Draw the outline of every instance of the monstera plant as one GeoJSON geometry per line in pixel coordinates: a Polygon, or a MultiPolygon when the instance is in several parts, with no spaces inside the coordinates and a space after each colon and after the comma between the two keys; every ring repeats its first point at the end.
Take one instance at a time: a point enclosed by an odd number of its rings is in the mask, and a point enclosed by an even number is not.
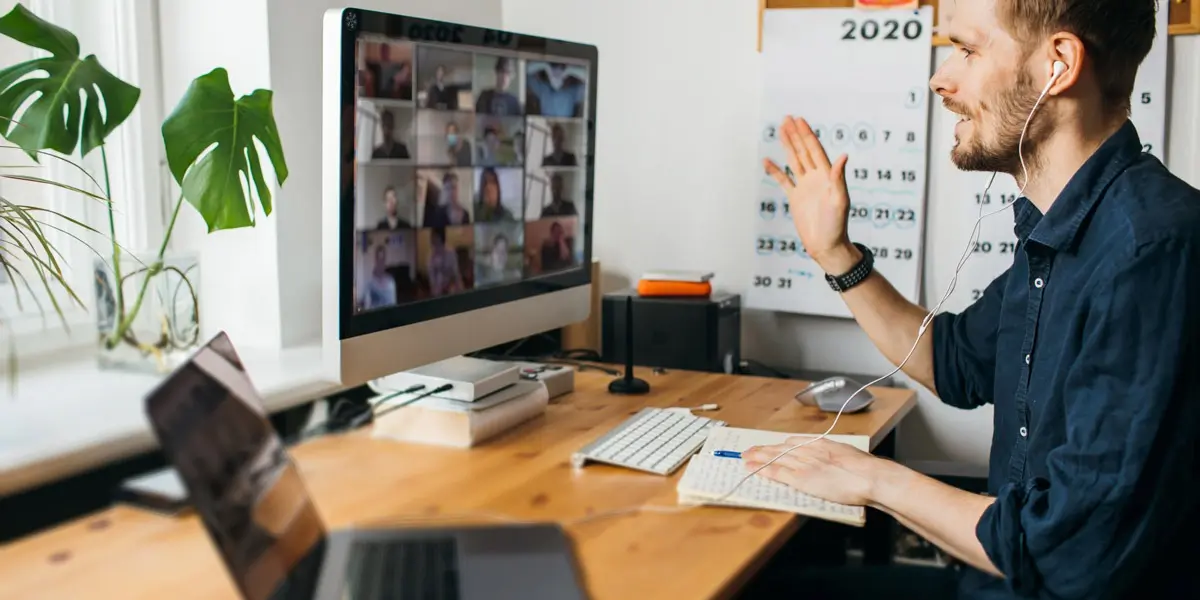
{"type": "MultiPolygon", "coordinates": [[[[208,232],[255,226],[258,203],[266,217],[272,212],[272,187],[265,172],[260,147],[280,186],[289,175],[272,109],[272,91],[260,89],[235,99],[225,68],[217,68],[195,79],[160,128],[169,172],[181,189],[158,247],[139,256],[124,250],[117,242],[114,213],[121,210],[122,198],[112,197],[106,141],[133,112],[140,98],[140,90],[109,72],[94,55],[83,56],[75,34],[44,20],[19,4],[0,19],[0,35],[44,51],[41,56],[0,70],[0,135],[39,164],[46,157],[64,160],[86,174],[87,186],[19,174],[4,176],[40,184],[53,185],[106,205],[108,215],[107,250],[102,252],[96,277],[101,353],[124,347],[144,357],[186,349],[198,339],[198,306],[193,273],[168,259],[169,242],[183,203],[189,203],[205,221],[208,232]],[[138,336],[134,326],[145,304],[157,302],[161,310],[174,311],[180,295],[190,304],[191,327],[171,325],[165,313],[154,319],[163,323],[138,336]],[[99,179],[80,165],[99,151],[99,179]],[[161,283],[169,276],[175,282],[167,292],[161,283]]],[[[53,299],[53,288],[62,288],[76,304],[79,300],[62,275],[60,252],[46,243],[40,209],[4,199],[0,203],[0,261],[12,280],[29,281],[17,268],[30,269],[53,299]]],[[[80,220],[60,214],[71,225],[93,231],[80,220]]],[[[55,310],[62,314],[57,300],[53,300],[55,310]]],[[[149,197],[158,190],[144,190],[149,197]]]]}

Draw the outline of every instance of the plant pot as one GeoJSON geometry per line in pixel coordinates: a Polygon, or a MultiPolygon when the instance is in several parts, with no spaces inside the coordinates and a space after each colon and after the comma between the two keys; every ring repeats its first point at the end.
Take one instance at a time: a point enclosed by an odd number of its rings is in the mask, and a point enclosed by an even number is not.
{"type": "Polygon", "coordinates": [[[121,255],[118,264],[121,281],[119,294],[111,257],[94,262],[95,286],[95,308],[97,319],[100,367],[104,368],[161,374],[169,372],[183,362],[200,345],[199,300],[199,259],[195,253],[167,254],[159,264],[156,252],[121,255]]]}

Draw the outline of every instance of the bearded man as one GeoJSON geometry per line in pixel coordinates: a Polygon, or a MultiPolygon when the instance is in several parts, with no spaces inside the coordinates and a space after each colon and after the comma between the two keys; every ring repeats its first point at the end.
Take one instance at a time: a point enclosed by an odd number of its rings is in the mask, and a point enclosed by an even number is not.
{"type": "Polygon", "coordinates": [[[940,314],[927,323],[925,309],[908,302],[872,266],[870,251],[850,241],[846,228],[849,197],[845,181],[846,155],[831,161],[806,122],[788,117],[780,129],[791,173],[768,161],[764,167],[788,193],[794,223],[805,246],[881,353],[949,405],[965,409],[995,406],[987,496],[959,490],[899,465],[828,440],[759,448],[743,454],[746,467],[817,497],[883,510],[957,559],[963,566],[905,578],[898,567],[816,574],[773,566],[757,587],[792,597],[867,597],[942,598],[1191,598],[1200,587],[1200,570],[1186,564],[1200,542],[1200,221],[1200,194],[1144,151],[1128,115],[1135,76],[1155,37],[1155,0],[958,0],[951,5],[947,32],[954,50],[929,83],[948,109],[961,115],[951,159],[960,169],[1009,174],[1024,191],[1012,206],[1018,244],[1013,263],[964,312],[940,314]]]}

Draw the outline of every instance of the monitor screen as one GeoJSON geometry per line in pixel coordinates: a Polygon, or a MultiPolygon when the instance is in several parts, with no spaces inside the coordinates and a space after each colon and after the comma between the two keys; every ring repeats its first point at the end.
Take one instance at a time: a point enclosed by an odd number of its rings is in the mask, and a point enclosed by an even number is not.
{"type": "Polygon", "coordinates": [[[343,50],[343,105],[352,102],[353,128],[341,134],[352,137],[351,185],[343,187],[343,253],[350,251],[351,272],[342,271],[343,336],[365,334],[590,282],[592,177],[596,55],[595,47],[462,25],[367,11],[354,11],[355,26],[346,28],[343,50]]]}

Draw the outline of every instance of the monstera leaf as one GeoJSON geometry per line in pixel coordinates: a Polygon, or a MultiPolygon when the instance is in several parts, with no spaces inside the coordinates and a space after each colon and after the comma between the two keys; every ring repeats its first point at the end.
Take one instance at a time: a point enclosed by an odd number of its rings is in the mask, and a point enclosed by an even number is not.
{"type": "Polygon", "coordinates": [[[272,92],[260,89],[235,100],[226,70],[217,68],[193,81],[178,105],[162,126],[168,164],[174,179],[181,185],[184,198],[196,208],[205,220],[209,231],[253,226],[255,222],[253,198],[247,198],[247,193],[256,197],[266,215],[270,215],[272,208],[271,188],[264,173],[255,141],[260,143],[268,156],[277,180],[281,184],[286,180],[288,172],[272,109],[272,92]]]}
{"type": "Polygon", "coordinates": [[[0,19],[0,34],[30,46],[46,50],[51,56],[30,60],[0,70],[0,133],[36,160],[38,151],[51,150],[67,155],[72,155],[79,143],[84,157],[100,145],[133,111],[140,97],[140,90],[109,73],[92,54],[81,58],[79,40],[71,33],[38,17],[19,3],[0,19]]]}

